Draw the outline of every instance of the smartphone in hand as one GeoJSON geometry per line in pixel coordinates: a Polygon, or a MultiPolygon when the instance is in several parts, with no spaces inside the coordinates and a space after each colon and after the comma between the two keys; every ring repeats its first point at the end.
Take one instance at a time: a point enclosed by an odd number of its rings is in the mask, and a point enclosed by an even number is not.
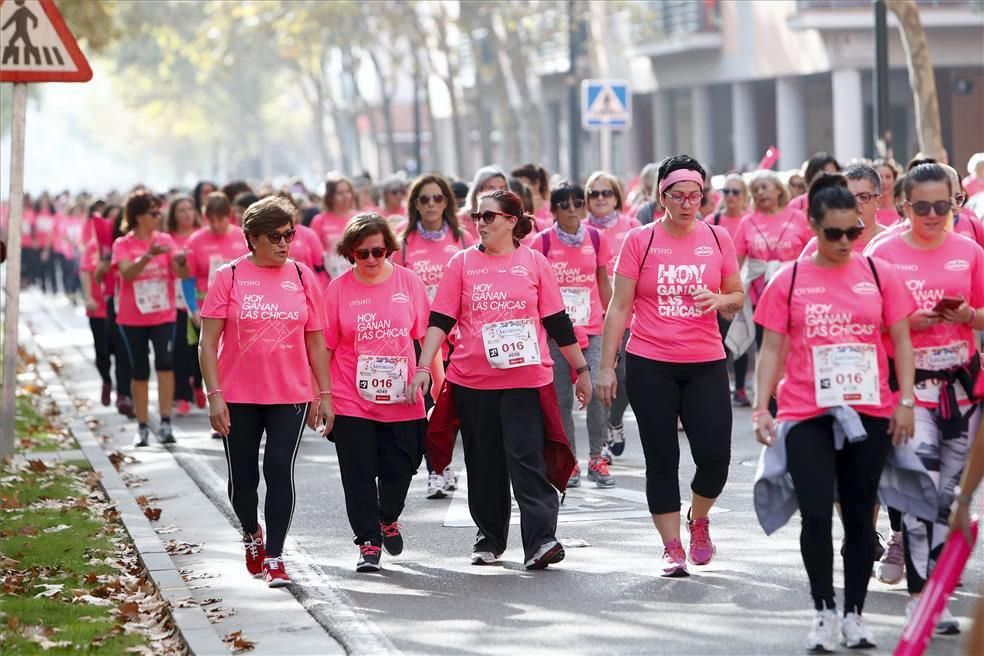
{"type": "Polygon", "coordinates": [[[939,314],[946,310],[955,310],[961,306],[964,302],[964,299],[957,297],[944,297],[934,306],[933,311],[934,313],[939,314]]]}

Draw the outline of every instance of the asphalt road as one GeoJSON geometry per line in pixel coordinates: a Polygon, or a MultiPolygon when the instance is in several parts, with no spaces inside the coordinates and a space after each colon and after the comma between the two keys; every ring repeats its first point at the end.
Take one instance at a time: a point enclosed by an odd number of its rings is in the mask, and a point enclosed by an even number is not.
{"type": "MultiPolygon", "coordinates": [[[[358,555],[346,518],[334,446],[310,432],[304,437],[296,467],[297,503],[286,556],[289,569],[293,550],[317,566],[306,569],[295,592],[330,631],[339,632],[332,618],[316,612],[326,589],[340,595],[378,641],[366,646],[415,653],[575,653],[798,654],[814,613],[798,548],[798,518],[772,537],[765,537],[752,510],[751,486],[759,449],[750,433],[750,411],[736,409],[730,477],[710,523],[718,554],[709,566],[691,568],[690,578],[669,580],[657,576],[661,542],[648,517],[645,502],[645,469],[635,423],[629,412],[626,451],[611,467],[619,485],[605,491],[585,481],[580,489],[571,491],[561,512],[558,536],[568,547],[566,561],[541,573],[523,570],[517,513],[510,546],[501,565],[481,568],[469,565],[474,532],[465,500],[463,464],[460,490],[451,499],[427,500],[425,471],[415,477],[402,519],[407,548],[399,558],[383,557],[384,570],[378,574],[358,574],[353,570],[358,555]]],[[[96,400],[100,381],[92,364],[89,329],[80,308],[30,292],[22,300],[22,320],[31,324],[44,351],[58,356],[77,393],[96,400]]],[[[206,411],[196,409],[190,417],[176,419],[178,443],[171,451],[228,516],[228,504],[223,498],[226,467],[220,442],[210,439],[206,411]]],[[[890,654],[900,635],[907,596],[903,585],[887,586],[872,578],[865,615],[879,648],[871,653],[890,654]]],[[[950,607],[966,628],[984,576],[984,561],[976,554],[950,607]]],[[[130,449],[131,428],[117,418],[110,448],[130,449]]],[[[929,654],[954,654],[961,649],[960,637],[935,638],[929,654]]],[[[680,474],[684,490],[695,470],[682,432],[680,474]]],[[[216,525],[215,540],[239,541],[236,528],[216,525]]],[[[583,419],[577,420],[580,453],[588,452],[583,419]]],[[[835,559],[835,582],[840,596],[842,563],[835,559]]],[[[834,535],[839,545],[841,529],[835,520],[834,535]]],[[[454,464],[464,463],[459,447],[454,464]]],[[[879,528],[888,532],[884,513],[879,528]]]]}

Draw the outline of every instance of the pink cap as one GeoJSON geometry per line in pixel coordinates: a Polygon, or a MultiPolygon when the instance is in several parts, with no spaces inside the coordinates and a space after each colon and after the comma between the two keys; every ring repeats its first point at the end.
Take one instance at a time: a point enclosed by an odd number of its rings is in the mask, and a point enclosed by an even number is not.
{"type": "Polygon", "coordinates": [[[671,173],[659,183],[659,193],[662,194],[670,187],[678,182],[689,181],[696,182],[702,189],[704,184],[704,179],[698,171],[687,169],[677,169],[671,173]]]}

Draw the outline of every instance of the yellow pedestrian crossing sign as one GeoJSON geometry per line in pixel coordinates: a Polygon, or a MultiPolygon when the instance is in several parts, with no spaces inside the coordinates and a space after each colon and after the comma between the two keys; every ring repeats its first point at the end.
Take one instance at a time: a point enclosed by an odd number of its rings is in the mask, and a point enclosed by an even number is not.
{"type": "Polygon", "coordinates": [[[596,129],[623,130],[631,127],[631,93],[628,81],[611,79],[593,79],[583,81],[581,86],[582,108],[582,126],[586,129],[596,129]]]}

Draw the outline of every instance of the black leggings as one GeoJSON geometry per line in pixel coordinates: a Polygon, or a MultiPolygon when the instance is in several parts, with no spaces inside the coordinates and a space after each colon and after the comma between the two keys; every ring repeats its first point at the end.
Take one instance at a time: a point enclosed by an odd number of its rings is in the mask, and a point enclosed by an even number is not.
{"type": "Polygon", "coordinates": [[[426,420],[386,423],[355,417],[338,415],[332,430],[345,497],[346,512],[357,544],[369,542],[377,546],[381,544],[380,522],[388,524],[397,521],[403,510],[411,480],[421,461],[422,444],[426,426],[426,420]]]}
{"type": "Polygon", "coordinates": [[[801,552],[810,582],[811,594],[817,610],[834,608],[832,522],[835,482],[845,536],[844,553],[845,612],[862,612],[873,565],[872,555],[876,539],[872,519],[880,476],[891,445],[887,430],[889,420],[865,416],[861,417],[868,436],[864,441],[846,444],[841,451],[835,450],[833,436],[833,418],[827,415],[798,423],[790,430],[786,442],[788,464],[802,518],[800,541],[801,552]]]}
{"type": "Polygon", "coordinates": [[[269,405],[228,403],[231,426],[229,436],[223,440],[228,469],[228,494],[243,531],[253,534],[257,529],[259,471],[258,462],[261,439],[265,431],[267,437],[263,456],[263,475],[266,486],[264,514],[267,526],[265,550],[268,557],[279,557],[291,522],[295,503],[294,466],[310,403],[269,405]]]}
{"type": "MultiPolygon", "coordinates": [[[[196,344],[190,344],[187,337],[189,317],[186,310],[177,310],[175,323],[174,352],[174,359],[173,363],[175,375],[175,400],[193,401],[193,395],[192,378],[197,382],[201,377],[196,344]]],[[[201,386],[195,383],[195,387],[201,386]]]]}
{"type": "Polygon", "coordinates": [[[698,495],[712,499],[719,496],[726,482],[729,470],[732,423],[732,414],[726,360],[702,363],[670,363],[652,360],[628,353],[627,358],[627,393],[637,420],[646,463],[646,491],[650,513],[655,514],[678,512],[682,506],[679,485],[679,439],[677,431],[677,419],[681,421],[689,441],[696,468],[691,490],[698,495]]]}
{"type": "Polygon", "coordinates": [[[121,396],[131,397],[131,366],[122,332],[116,322],[114,298],[106,298],[107,310],[106,329],[115,364],[117,399],[121,396]]]}
{"type": "Polygon", "coordinates": [[[150,377],[150,367],[149,354],[151,342],[153,346],[155,371],[172,371],[175,327],[175,323],[166,323],[149,326],[119,326],[123,338],[125,349],[130,361],[132,379],[136,381],[148,381],[150,377]]]}
{"type": "Polygon", "coordinates": [[[111,345],[107,328],[107,320],[104,318],[88,317],[89,324],[93,339],[95,354],[95,363],[101,379],[104,385],[112,385],[112,379],[110,374],[111,366],[111,345]]]}

